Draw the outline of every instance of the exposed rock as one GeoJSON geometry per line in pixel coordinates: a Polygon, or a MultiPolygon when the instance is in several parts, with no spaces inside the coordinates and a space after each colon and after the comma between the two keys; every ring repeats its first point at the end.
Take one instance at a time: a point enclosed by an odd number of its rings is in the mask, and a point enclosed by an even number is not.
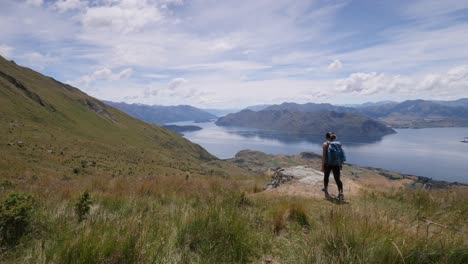
{"type": "Polygon", "coordinates": [[[5,73],[0,71],[0,77],[4,78],[6,80],[21,91],[22,91],[24,95],[42,106],[50,111],[55,112],[56,110],[54,106],[46,102],[37,94],[27,87],[21,82],[13,77],[5,73]]]}
{"type": "Polygon", "coordinates": [[[322,181],[323,179],[323,173],[321,172],[305,166],[294,166],[296,167],[284,168],[277,168],[272,176],[272,181],[266,185],[265,185],[264,189],[266,190],[279,187],[280,185],[292,180],[296,180],[300,182],[305,184],[309,184],[313,185],[322,181]]]}
{"type": "Polygon", "coordinates": [[[108,113],[107,107],[104,103],[97,101],[99,100],[89,99],[82,99],[81,102],[97,114],[106,118],[107,118],[116,124],[118,124],[118,123],[109,112],[108,113]]]}

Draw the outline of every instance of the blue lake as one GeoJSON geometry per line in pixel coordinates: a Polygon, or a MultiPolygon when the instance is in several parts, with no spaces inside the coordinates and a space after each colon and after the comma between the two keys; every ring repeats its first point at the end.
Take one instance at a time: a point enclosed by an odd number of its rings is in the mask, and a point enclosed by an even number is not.
{"type": "MultiPolygon", "coordinates": [[[[379,140],[364,143],[350,140],[341,140],[347,155],[348,163],[363,166],[375,167],[408,174],[424,176],[439,180],[454,182],[468,183],[468,143],[460,143],[468,134],[468,128],[427,128],[425,129],[397,129],[397,134],[388,135],[379,140]]],[[[256,150],[271,154],[280,154],[291,155],[306,151],[321,153],[321,145],[323,140],[318,138],[304,139],[282,134],[266,134],[254,129],[220,127],[210,122],[206,123],[178,122],[177,125],[196,125],[202,127],[202,130],[184,133],[184,137],[202,146],[212,154],[222,159],[231,158],[239,151],[245,149],[256,150]]]]}

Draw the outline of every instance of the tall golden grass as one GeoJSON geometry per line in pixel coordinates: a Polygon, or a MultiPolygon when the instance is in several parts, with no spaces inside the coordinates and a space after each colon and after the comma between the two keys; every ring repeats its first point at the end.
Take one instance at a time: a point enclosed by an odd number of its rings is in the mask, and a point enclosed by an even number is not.
{"type": "Polygon", "coordinates": [[[262,195],[255,186],[261,186],[266,179],[261,177],[173,176],[153,176],[143,177],[133,176],[77,176],[69,178],[44,177],[26,182],[14,182],[11,186],[0,191],[2,202],[9,194],[17,192],[31,194],[38,203],[31,224],[32,229],[13,246],[2,246],[0,258],[4,263],[258,263],[263,261],[273,263],[468,263],[467,221],[468,217],[467,194],[456,190],[447,190],[427,192],[402,190],[383,192],[368,191],[353,199],[351,203],[339,205],[320,199],[262,195]],[[74,207],[83,191],[89,191],[93,201],[89,215],[82,222],[78,222],[74,207]],[[429,224],[428,220],[438,224],[429,224]]]}

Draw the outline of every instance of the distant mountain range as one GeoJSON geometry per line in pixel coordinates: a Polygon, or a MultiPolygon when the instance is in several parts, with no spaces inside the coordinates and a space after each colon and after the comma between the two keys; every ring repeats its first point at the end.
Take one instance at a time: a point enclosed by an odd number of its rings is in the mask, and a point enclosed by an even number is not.
{"type": "Polygon", "coordinates": [[[167,106],[137,104],[130,104],[119,102],[104,101],[105,103],[118,109],[134,117],[149,123],[161,125],[175,122],[188,121],[203,122],[217,119],[217,116],[201,109],[189,105],[167,106]]]}
{"type": "Polygon", "coordinates": [[[448,106],[461,107],[468,107],[468,98],[464,98],[460,99],[451,101],[431,101],[433,102],[444,105],[448,106]]]}
{"type": "Polygon", "coordinates": [[[308,103],[304,104],[288,103],[277,105],[268,106],[265,110],[285,110],[303,112],[308,112],[331,111],[346,113],[351,113],[363,115],[377,119],[393,127],[410,127],[414,128],[429,127],[441,127],[468,126],[468,99],[460,99],[453,101],[437,101],[415,100],[408,100],[400,103],[391,101],[374,103],[368,103],[360,105],[348,106],[339,106],[328,104],[322,104],[308,103]]]}
{"type": "Polygon", "coordinates": [[[220,126],[230,126],[254,128],[263,130],[276,131],[284,133],[295,134],[302,137],[318,137],[323,138],[326,132],[333,131],[339,134],[341,138],[350,138],[354,139],[361,138],[376,138],[396,132],[382,123],[365,116],[352,113],[341,113],[333,111],[317,111],[313,112],[288,110],[265,110],[259,111],[245,110],[219,118],[216,124],[220,126]]]}

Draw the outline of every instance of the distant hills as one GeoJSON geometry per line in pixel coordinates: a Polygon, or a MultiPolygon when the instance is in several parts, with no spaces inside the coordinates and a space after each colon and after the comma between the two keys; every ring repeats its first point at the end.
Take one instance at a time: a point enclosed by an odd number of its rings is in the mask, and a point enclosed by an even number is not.
{"type": "Polygon", "coordinates": [[[444,105],[448,106],[459,107],[468,107],[468,98],[464,98],[460,99],[451,101],[433,101],[433,102],[444,105]]]}
{"type": "Polygon", "coordinates": [[[468,126],[468,99],[460,99],[453,101],[437,101],[415,100],[408,100],[400,103],[391,101],[374,103],[368,103],[360,105],[348,106],[339,106],[328,104],[322,104],[308,103],[304,104],[288,103],[277,105],[268,106],[265,110],[285,110],[303,112],[308,112],[331,111],[346,113],[351,113],[363,115],[377,119],[393,127],[409,127],[413,128],[430,127],[441,127],[468,126]]]}
{"type": "Polygon", "coordinates": [[[230,114],[219,119],[216,124],[220,126],[226,126],[247,127],[293,134],[306,137],[318,137],[323,138],[326,132],[333,131],[339,134],[341,138],[376,138],[396,132],[382,123],[361,115],[350,113],[342,113],[331,111],[320,111],[312,112],[288,110],[267,110],[267,109],[260,111],[244,110],[234,114],[230,114]]]}
{"type": "Polygon", "coordinates": [[[119,102],[104,101],[105,103],[118,109],[134,117],[149,123],[161,125],[169,123],[184,121],[190,121],[203,122],[217,119],[217,116],[201,109],[189,105],[167,106],[137,104],[130,104],[119,102]]]}
{"type": "Polygon", "coordinates": [[[364,114],[371,117],[377,118],[385,123],[394,127],[409,127],[413,128],[432,127],[443,127],[464,126],[468,126],[468,107],[456,106],[455,101],[446,102],[442,103],[422,100],[409,100],[397,104],[393,103],[367,107],[360,109],[360,113],[364,114]]]}
{"type": "Polygon", "coordinates": [[[70,179],[75,175],[185,175],[189,170],[192,175],[215,174],[221,175],[233,172],[239,169],[214,157],[201,147],[166,129],[140,121],[84,93],[78,89],[29,69],[17,65],[0,57],[0,153],[0,176],[15,177],[26,182],[38,177],[52,177],[70,179]]]}

